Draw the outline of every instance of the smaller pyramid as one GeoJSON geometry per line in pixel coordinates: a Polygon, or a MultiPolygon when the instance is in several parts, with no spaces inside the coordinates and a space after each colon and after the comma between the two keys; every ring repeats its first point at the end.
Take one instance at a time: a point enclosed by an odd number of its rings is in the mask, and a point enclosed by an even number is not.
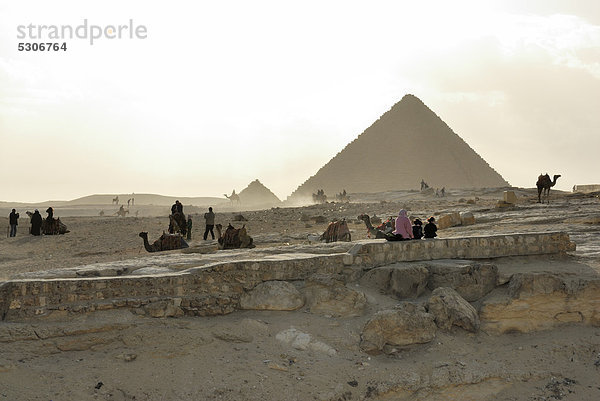
{"type": "Polygon", "coordinates": [[[257,179],[253,181],[243,190],[239,194],[241,204],[245,207],[253,207],[251,208],[263,207],[267,208],[281,204],[281,200],[270,190],[257,179]]]}

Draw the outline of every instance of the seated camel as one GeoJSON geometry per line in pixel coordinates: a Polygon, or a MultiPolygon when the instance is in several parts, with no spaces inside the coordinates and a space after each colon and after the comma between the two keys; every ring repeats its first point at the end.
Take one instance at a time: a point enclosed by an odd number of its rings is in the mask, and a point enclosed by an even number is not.
{"type": "Polygon", "coordinates": [[[148,240],[148,232],[140,232],[139,235],[143,240],[144,244],[144,248],[149,252],[155,252],[171,250],[177,249],[188,248],[189,246],[182,236],[179,234],[171,234],[163,233],[157,240],[150,244],[148,240]]]}
{"type": "Polygon", "coordinates": [[[230,249],[249,248],[253,248],[256,246],[253,243],[253,238],[248,235],[244,224],[240,229],[237,229],[230,224],[229,224],[225,231],[226,232],[222,232],[222,225],[218,223],[215,227],[217,231],[218,239],[219,249],[230,249]]]}
{"type": "Polygon", "coordinates": [[[342,241],[351,242],[351,234],[345,219],[342,220],[333,222],[330,222],[324,233],[321,235],[320,240],[323,241],[323,239],[326,243],[333,242],[342,241]]]}

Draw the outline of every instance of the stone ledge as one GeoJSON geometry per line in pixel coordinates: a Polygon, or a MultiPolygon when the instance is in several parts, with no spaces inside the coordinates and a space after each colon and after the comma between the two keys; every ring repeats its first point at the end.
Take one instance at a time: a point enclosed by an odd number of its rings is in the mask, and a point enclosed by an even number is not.
{"type": "Polygon", "coordinates": [[[566,233],[535,233],[414,241],[388,242],[384,240],[369,240],[356,242],[347,253],[324,254],[280,254],[258,259],[218,262],[174,273],[142,276],[127,276],[13,280],[0,284],[0,316],[3,321],[46,315],[58,310],[76,313],[105,309],[127,308],[138,309],[150,303],[161,302],[179,309],[170,309],[176,316],[179,310],[184,314],[209,315],[230,313],[239,307],[239,296],[262,282],[275,280],[292,281],[304,280],[317,273],[326,274],[345,274],[350,281],[359,278],[362,270],[397,262],[440,259],[472,259],[561,253],[574,250],[575,246],[566,233]]]}

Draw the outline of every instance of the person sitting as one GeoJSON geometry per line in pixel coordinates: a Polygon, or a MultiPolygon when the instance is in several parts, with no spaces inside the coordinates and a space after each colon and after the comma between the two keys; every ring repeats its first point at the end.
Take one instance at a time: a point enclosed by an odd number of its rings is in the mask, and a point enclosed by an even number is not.
{"type": "Polygon", "coordinates": [[[437,230],[437,226],[435,224],[435,219],[432,215],[428,220],[428,224],[425,225],[424,230],[424,236],[427,240],[428,237],[429,239],[434,238],[438,235],[436,234],[437,230]]]}
{"type": "Polygon", "coordinates": [[[423,236],[422,221],[418,218],[414,220],[412,228],[413,235],[413,239],[421,239],[423,236]]]}
{"type": "Polygon", "coordinates": [[[391,235],[386,238],[391,241],[407,240],[413,238],[412,226],[410,220],[407,216],[407,213],[405,209],[399,211],[398,216],[395,221],[395,228],[391,235]]]}

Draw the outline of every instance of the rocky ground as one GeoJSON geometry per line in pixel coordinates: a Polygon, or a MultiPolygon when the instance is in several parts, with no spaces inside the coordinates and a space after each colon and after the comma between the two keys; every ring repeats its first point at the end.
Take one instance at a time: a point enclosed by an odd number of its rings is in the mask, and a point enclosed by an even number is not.
{"type": "MultiPolygon", "coordinates": [[[[363,280],[348,285],[366,295],[366,308],[360,316],[338,317],[312,311],[306,306],[295,311],[242,311],[221,317],[160,319],[137,316],[125,311],[107,311],[73,317],[55,317],[29,322],[0,322],[0,400],[370,400],[596,400],[600,398],[600,328],[576,323],[530,333],[479,331],[473,333],[457,326],[437,331],[432,341],[372,354],[361,349],[361,332],[376,312],[394,307],[399,301],[363,280]]],[[[504,278],[519,272],[552,273],[575,279],[597,275],[600,270],[598,235],[600,228],[600,202],[596,196],[553,192],[550,205],[538,205],[532,190],[516,190],[520,203],[507,209],[495,207],[503,192],[483,189],[474,191],[450,191],[445,198],[426,197],[414,192],[354,195],[351,204],[333,203],[296,208],[278,208],[260,211],[242,211],[249,231],[258,246],[254,254],[320,249],[308,239],[323,232],[329,219],[347,218],[355,240],[367,237],[364,223],[356,221],[361,212],[384,217],[396,215],[399,208],[406,208],[412,216],[424,218],[456,211],[474,213],[477,224],[439,230],[440,237],[565,230],[577,244],[577,251],[568,256],[504,258],[491,261],[504,278]],[[323,215],[324,223],[314,222],[323,215]]],[[[38,275],[67,276],[84,264],[91,271],[111,263],[142,264],[171,257],[184,267],[203,259],[220,258],[213,241],[202,242],[202,219],[196,217],[191,249],[157,256],[145,253],[138,232],[148,230],[150,238],[158,237],[166,225],[166,217],[153,215],[157,208],[139,206],[138,217],[94,217],[91,208],[84,217],[56,211],[72,232],[62,237],[28,237],[23,218],[18,237],[0,239],[0,280],[38,275]]],[[[217,212],[217,221],[227,225],[239,211],[217,212]]],[[[432,295],[428,289],[416,301],[426,302],[432,295]]],[[[0,225],[8,223],[1,217],[0,225]]]]}

